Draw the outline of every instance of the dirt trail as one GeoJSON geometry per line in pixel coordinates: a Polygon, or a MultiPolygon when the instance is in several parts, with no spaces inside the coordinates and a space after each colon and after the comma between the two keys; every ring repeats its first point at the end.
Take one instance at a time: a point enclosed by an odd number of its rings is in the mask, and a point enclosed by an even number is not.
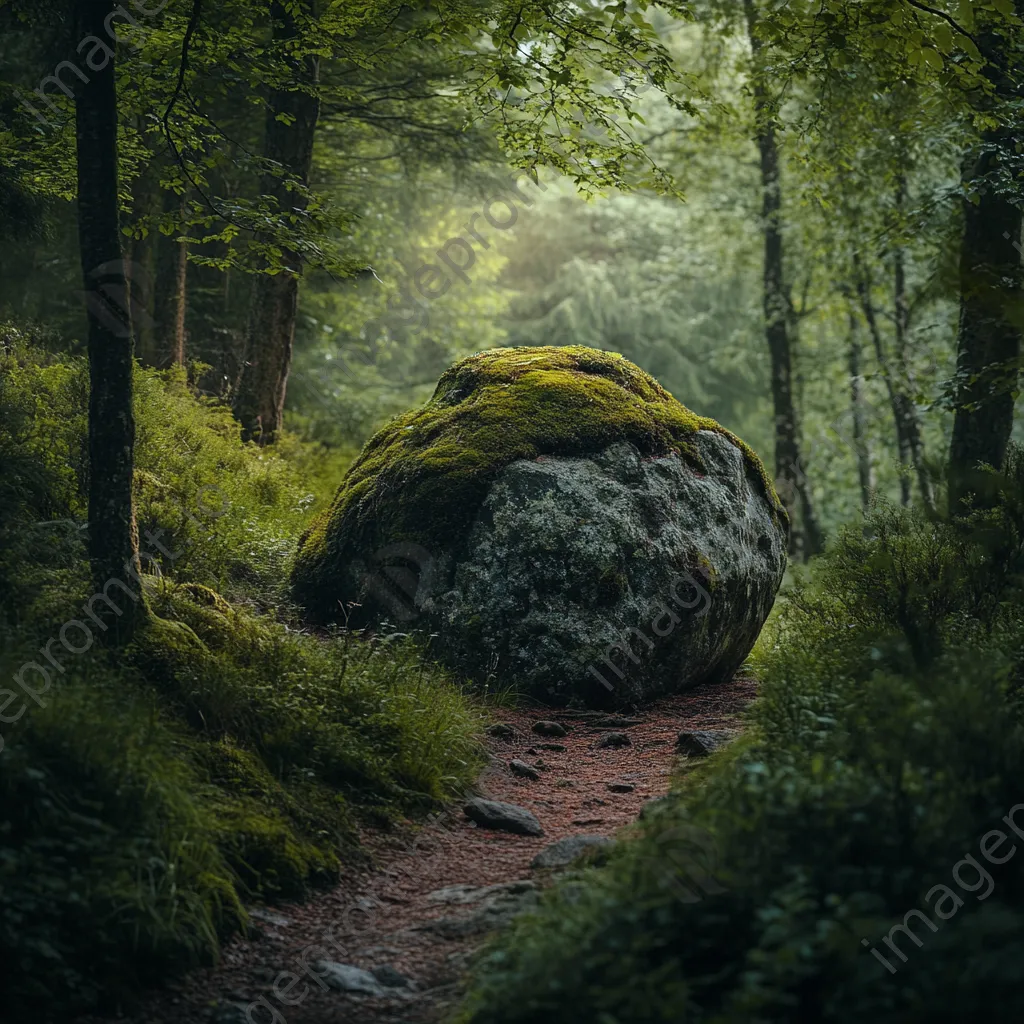
{"type": "Polygon", "coordinates": [[[545,873],[531,868],[531,860],[553,841],[579,834],[609,835],[635,820],[645,802],[667,791],[676,755],[675,741],[679,731],[735,726],[738,714],[755,697],[755,681],[741,675],[728,684],[699,689],[659,701],[630,717],[640,721],[626,726],[605,726],[567,712],[501,711],[495,716],[518,732],[512,740],[487,737],[492,760],[477,784],[483,797],[515,804],[534,812],[545,832],[541,838],[480,829],[466,818],[459,804],[419,829],[390,834],[370,833],[363,836],[376,868],[346,877],[337,887],[306,902],[258,912],[256,933],[229,943],[217,968],[196,972],[151,997],[127,1019],[134,1024],[179,1024],[208,1021],[212,1024],[342,1024],[426,1024],[441,1020],[458,998],[465,964],[485,936],[483,930],[520,901],[534,898],[529,883],[486,894],[460,888],[438,897],[436,891],[451,887],[484,887],[529,880],[542,885],[545,873]],[[324,959],[372,970],[386,983],[401,980],[389,968],[413,982],[414,987],[384,988],[385,996],[324,989],[302,966],[324,959]],[[558,721],[570,729],[565,737],[541,737],[530,730],[541,719],[558,721]],[[515,777],[507,765],[513,757],[532,765],[542,761],[537,780],[515,777]],[[594,749],[595,740],[612,730],[628,734],[631,745],[594,749]],[[565,750],[541,749],[540,744],[559,744],[565,750]]]}

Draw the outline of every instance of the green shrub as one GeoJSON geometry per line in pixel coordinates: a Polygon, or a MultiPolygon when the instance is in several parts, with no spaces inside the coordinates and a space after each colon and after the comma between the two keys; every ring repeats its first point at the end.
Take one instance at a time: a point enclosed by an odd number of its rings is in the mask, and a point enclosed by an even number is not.
{"type": "MultiPolygon", "coordinates": [[[[225,405],[196,396],[181,368],[164,371],[135,368],[135,408],[137,425],[135,508],[142,548],[156,556],[163,572],[211,586],[233,599],[244,599],[271,610],[283,603],[296,538],[316,509],[327,504],[353,452],[308,445],[287,434],[273,450],[241,443],[238,427],[225,405]],[[146,533],[179,555],[167,559],[146,533]]],[[[48,354],[30,346],[6,324],[8,345],[0,351],[0,531],[6,527],[15,542],[15,552],[0,561],[0,571],[13,562],[22,571],[34,564],[57,530],[82,528],[87,516],[87,470],[86,427],[88,368],[84,358],[48,354]]],[[[19,602],[11,599],[9,607],[23,610],[19,602]]]]}

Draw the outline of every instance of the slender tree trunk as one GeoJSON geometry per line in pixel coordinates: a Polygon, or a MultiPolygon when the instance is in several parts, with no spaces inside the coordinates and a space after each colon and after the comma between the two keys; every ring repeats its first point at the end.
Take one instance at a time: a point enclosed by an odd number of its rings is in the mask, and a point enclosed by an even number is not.
{"type": "Polygon", "coordinates": [[[135,184],[135,215],[149,228],[145,237],[133,240],[130,249],[130,285],[133,295],[132,310],[141,310],[142,315],[133,319],[136,358],[145,365],[155,365],[155,325],[151,315],[153,298],[152,288],[155,265],[155,251],[159,235],[153,224],[155,203],[153,174],[143,173],[135,184]]]}
{"type": "MultiPolygon", "coordinates": [[[[185,353],[185,324],[186,320],[188,249],[187,242],[160,234],[157,244],[154,309],[156,348],[155,364],[163,368],[175,365],[184,365],[185,353]]],[[[187,210],[187,193],[180,197],[169,191],[164,193],[164,214],[174,213],[180,225],[176,232],[184,232],[184,221],[187,210]]]]}
{"type": "Polygon", "coordinates": [[[771,361],[771,382],[774,411],[776,488],[791,517],[790,553],[805,560],[822,550],[823,540],[814,510],[806,477],[800,468],[799,431],[794,400],[790,324],[790,291],[785,275],[781,213],[781,188],[776,115],[765,85],[762,63],[762,42],[757,33],[757,12],[753,0],[744,0],[752,58],[752,84],[756,134],[755,141],[759,152],[762,188],[762,217],[764,241],[763,300],[766,335],[771,361]]]}
{"type": "MultiPolygon", "coordinates": [[[[88,443],[90,466],[89,493],[89,551],[95,585],[100,591],[110,578],[123,578],[126,565],[138,563],[138,544],[132,504],[134,422],[133,405],[133,339],[118,219],[117,108],[114,57],[109,50],[109,61],[99,69],[90,64],[89,81],[78,86],[76,100],[77,185],[80,251],[88,313],[88,349],[90,376],[88,443]],[[121,307],[121,317],[112,316],[110,298],[121,307]]],[[[104,637],[118,644],[129,641],[146,607],[141,594],[138,600],[121,600],[120,615],[97,602],[104,624],[104,637]]],[[[104,22],[113,10],[113,0],[76,0],[79,36],[105,37],[104,22]]]]}
{"type": "Polygon", "coordinates": [[[854,260],[857,295],[869,333],[889,399],[892,412],[900,467],[901,502],[905,507],[911,503],[911,468],[914,463],[915,437],[917,450],[920,454],[919,433],[916,424],[916,410],[909,398],[900,391],[895,381],[878,323],[875,307],[871,295],[871,283],[856,254],[854,260]]]}
{"type": "MultiPolygon", "coordinates": [[[[907,459],[912,465],[917,479],[922,505],[930,516],[935,514],[934,488],[925,461],[921,418],[913,397],[916,387],[908,356],[909,308],[906,288],[905,251],[901,244],[894,251],[894,301],[895,355],[898,378],[897,387],[899,410],[894,409],[901,421],[901,431],[907,459]]],[[[897,179],[896,206],[901,215],[906,201],[906,177],[901,173],[897,179]]]]}
{"type": "Polygon", "coordinates": [[[852,307],[849,311],[849,332],[848,365],[850,384],[853,441],[857,459],[862,508],[866,511],[870,505],[875,488],[875,481],[870,448],[867,438],[866,425],[866,405],[864,395],[864,381],[862,369],[862,348],[856,315],[852,307]]]}
{"type": "MultiPolygon", "coordinates": [[[[255,277],[245,340],[245,358],[233,408],[242,428],[243,439],[256,439],[262,444],[272,443],[281,428],[286,388],[294,338],[301,259],[297,252],[285,251],[282,258],[287,269],[273,275],[260,274],[255,277]]],[[[319,68],[317,59],[310,56],[294,60],[294,82],[310,91],[273,89],[268,101],[264,156],[281,167],[286,176],[306,187],[309,182],[314,141],[320,106],[318,94],[319,68]]],[[[288,190],[285,177],[266,175],[262,185],[262,193],[275,196],[280,208],[305,209],[303,193],[288,190]]],[[[273,0],[271,5],[274,39],[283,42],[297,39],[301,31],[294,15],[278,0],[273,0]]]]}
{"type": "Polygon", "coordinates": [[[985,504],[988,478],[978,467],[983,463],[1002,470],[1013,422],[1022,333],[1014,318],[1021,294],[1021,210],[994,181],[1002,152],[1013,152],[1014,140],[1003,129],[987,133],[978,149],[964,162],[963,179],[969,195],[962,204],[964,222],[960,258],[960,303],[954,421],[949,457],[949,497],[951,514],[961,513],[968,495],[975,494],[977,503],[985,504]]]}

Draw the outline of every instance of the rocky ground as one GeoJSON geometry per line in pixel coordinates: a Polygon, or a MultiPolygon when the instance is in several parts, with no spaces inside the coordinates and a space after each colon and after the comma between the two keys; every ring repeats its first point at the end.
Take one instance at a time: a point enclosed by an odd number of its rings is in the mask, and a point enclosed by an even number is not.
{"type": "MultiPolygon", "coordinates": [[[[228,944],[218,968],[194,973],[151,997],[126,1019],[131,1024],[181,1024],[200,1020],[218,1024],[371,1024],[425,1024],[441,1020],[457,999],[466,964],[487,934],[534,901],[559,864],[593,839],[564,842],[572,837],[609,837],[636,819],[644,803],[665,793],[680,752],[679,732],[736,728],[738,715],[755,695],[754,680],[740,675],[729,684],[701,688],[653,703],[633,716],[515,710],[497,711],[498,725],[487,738],[493,761],[479,779],[477,797],[519,807],[508,825],[520,833],[482,826],[469,818],[462,801],[421,828],[363,836],[375,867],[346,877],[337,887],[304,903],[254,911],[256,930],[228,944]]],[[[483,822],[504,810],[477,803],[472,816],[483,822]]],[[[690,756],[699,756],[700,741],[689,738],[683,746],[690,756]]]]}

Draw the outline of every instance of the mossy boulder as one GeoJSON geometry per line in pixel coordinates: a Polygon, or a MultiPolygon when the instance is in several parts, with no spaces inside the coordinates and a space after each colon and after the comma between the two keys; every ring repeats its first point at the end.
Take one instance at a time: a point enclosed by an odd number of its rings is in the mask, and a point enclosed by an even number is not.
{"type": "Polygon", "coordinates": [[[686,409],[650,376],[620,356],[578,346],[495,349],[463,360],[444,373],[429,403],[392,421],[369,441],[345,477],[331,506],[302,536],[292,578],[294,593],[312,620],[363,626],[385,620],[438,633],[439,653],[451,666],[477,681],[498,678],[554,703],[619,704],[730,674],[746,656],[774,599],[785,565],[786,515],[757,455],[723,427],[686,409]],[[668,603],[665,614],[638,657],[628,639],[649,628],[653,612],[668,603]]]}

